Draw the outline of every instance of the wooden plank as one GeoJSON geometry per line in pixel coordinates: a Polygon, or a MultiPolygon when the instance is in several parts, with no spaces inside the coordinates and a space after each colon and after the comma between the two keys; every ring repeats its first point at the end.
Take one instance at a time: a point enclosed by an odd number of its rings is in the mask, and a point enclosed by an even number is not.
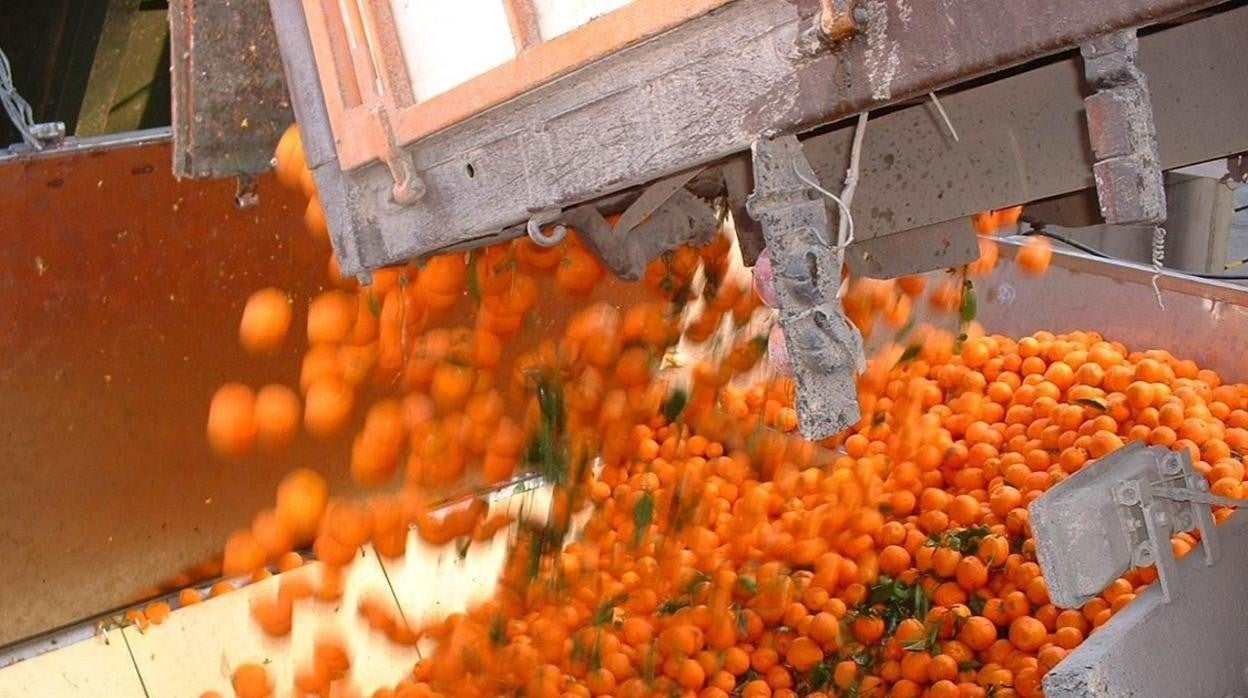
{"type": "MultiPolygon", "coordinates": [[[[629,4],[572,31],[530,47],[512,60],[395,113],[393,117],[396,141],[408,143],[450,126],[631,45],[657,35],[734,0],[635,0],[629,4]]],[[[356,138],[352,132],[336,130],[340,159],[348,170],[381,156],[378,144],[356,138]]],[[[409,35],[408,41],[419,41],[419,35],[409,35]]],[[[425,31],[437,31],[431,27],[425,31]]]]}
{"type": "Polygon", "coordinates": [[[542,39],[535,7],[533,0],[502,0],[504,9],[506,12],[517,54],[539,44],[542,39]]]}

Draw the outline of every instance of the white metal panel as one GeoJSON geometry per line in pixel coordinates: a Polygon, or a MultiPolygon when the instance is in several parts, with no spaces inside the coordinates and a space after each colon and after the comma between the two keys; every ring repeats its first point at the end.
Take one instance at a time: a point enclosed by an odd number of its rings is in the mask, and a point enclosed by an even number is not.
{"type": "Polygon", "coordinates": [[[351,656],[351,680],[367,694],[381,686],[392,686],[409,673],[418,656],[414,648],[397,646],[377,631],[372,631],[357,611],[360,598],[366,594],[381,602],[394,602],[377,556],[367,544],[355,562],[345,569],[343,597],[334,603],[307,599],[296,601],[291,634],[275,639],[262,634],[249,616],[251,599],[274,595],[285,577],[302,576],[319,585],[321,563],[313,563],[198,604],[176,610],[163,624],[150,626],[142,633],[132,626],[124,629],[137,667],[151,696],[174,698],[195,698],[208,689],[230,696],[232,669],[244,662],[264,663],[275,689],[275,698],[290,696],[295,671],[309,664],[315,639],[324,632],[341,636],[351,656]]]}
{"type": "Polygon", "coordinates": [[[514,42],[501,0],[391,0],[399,40],[417,101],[426,100],[510,60],[515,56],[514,42]]]}
{"type": "Polygon", "coordinates": [[[77,698],[83,696],[107,696],[111,698],[142,698],[146,695],[128,650],[119,633],[112,633],[108,643],[102,635],[18,663],[0,670],[0,698],[77,698]]]}
{"type": "Polygon", "coordinates": [[[543,40],[548,40],[565,33],[611,11],[629,4],[631,0],[535,0],[534,4],[538,18],[538,22],[543,40]]]}

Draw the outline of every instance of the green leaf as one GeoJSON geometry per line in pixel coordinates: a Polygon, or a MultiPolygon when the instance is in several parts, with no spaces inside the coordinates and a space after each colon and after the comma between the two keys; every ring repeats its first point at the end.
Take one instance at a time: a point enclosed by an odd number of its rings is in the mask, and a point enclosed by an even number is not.
{"type": "Polygon", "coordinates": [[[899,364],[907,363],[915,359],[919,354],[921,352],[922,346],[918,344],[911,344],[906,347],[898,361],[899,364]]]}
{"type": "Polygon", "coordinates": [[[694,577],[685,587],[681,593],[685,595],[692,595],[702,586],[709,583],[713,579],[709,573],[701,571],[695,571],[694,577]]]}
{"type": "Polygon", "coordinates": [[[902,327],[894,334],[894,342],[900,342],[908,337],[914,329],[916,325],[916,318],[912,315],[902,327]]]}
{"type": "Polygon", "coordinates": [[[691,599],[683,596],[676,598],[667,600],[660,604],[657,611],[660,616],[669,616],[674,614],[682,608],[686,608],[692,605],[691,599]]]}
{"type": "Polygon", "coordinates": [[[745,575],[737,577],[737,585],[741,587],[744,592],[751,596],[756,595],[758,592],[757,582],[753,576],[745,575]]]}
{"type": "Polygon", "coordinates": [[[633,521],[635,528],[633,536],[634,547],[640,544],[653,520],[655,503],[653,493],[646,491],[633,509],[633,521]]]}
{"type": "Polygon", "coordinates": [[[686,390],[682,388],[677,388],[667,396],[662,405],[661,410],[664,417],[669,424],[675,422],[682,412],[687,404],[689,396],[686,390]]]}
{"type": "Polygon", "coordinates": [[[602,603],[595,612],[592,619],[592,624],[596,626],[604,625],[614,620],[616,607],[628,595],[622,594],[602,603]]]}
{"type": "Polygon", "coordinates": [[[981,662],[974,660],[968,660],[959,663],[958,665],[959,671],[977,670],[983,666],[981,662]]]}
{"type": "Polygon", "coordinates": [[[370,287],[367,297],[367,308],[374,317],[380,317],[382,307],[381,303],[370,287]]]}
{"type": "Polygon", "coordinates": [[[960,319],[962,323],[968,323],[972,321],[976,318],[978,307],[976,294],[972,282],[968,279],[964,282],[961,306],[959,312],[960,319]]]}
{"type": "Polygon", "coordinates": [[[815,690],[821,689],[829,685],[833,677],[833,669],[825,662],[821,662],[812,668],[809,681],[810,687],[815,690]]]}
{"type": "Polygon", "coordinates": [[[496,646],[501,646],[507,643],[506,628],[506,622],[505,617],[500,613],[496,613],[492,619],[489,631],[489,637],[492,644],[496,646]]]}

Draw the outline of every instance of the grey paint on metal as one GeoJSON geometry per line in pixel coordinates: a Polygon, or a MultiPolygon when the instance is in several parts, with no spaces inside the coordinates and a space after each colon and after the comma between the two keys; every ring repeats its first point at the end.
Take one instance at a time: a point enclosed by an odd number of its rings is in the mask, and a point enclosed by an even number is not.
{"type": "Polygon", "coordinates": [[[1097,161],[1093,167],[1102,215],[1107,223],[1128,225],[1137,224],[1160,224],[1165,221],[1166,209],[1164,186],[1147,78],[1137,65],[1138,41],[1133,28],[1097,37],[1081,46],[1086,80],[1096,92],[1084,100],[1092,149],[1097,161]]]}
{"type": "MultiPolygon", "coordinates": [[[[1017,337],[1043,330],[1055,332],[1094,331],[1125,344],[1129,349],[1162,348],[1218,372],[1226,382],[1248,382],[1248,294],[1248,289],[1229,283],[1199,279],[1168,270],[1157,279],[1165,308],[1158,307],[1151,284],[1151,266],[1099,259],[1055,248],[1052,265],[1043,277],[1028,276],[1014,264],[1000,263],[992,276],[977,282],[978,319],[988,331],[1017,337]]],[[[1000,245],[1001,259],[1010,259],[1017,253],[1018,244],[1004,239],[1000,245]]]]}
{"type": "Polygon", "coordinates": [[[1208,503],[1196,500],[1209,489],[1206,479],[1193,468],[1190,454],[1134,441],[1099,459],[1048,490],[1028,507],[1036,553],[1052,602],[1060,608],[1076,608],[1099,595],[1109,584],[1130,569],[1156,565],[1163,592],[1169,602],[1184,593],[1176,588],[1176,562],[1170,542],[1174,532],[1199,530],[1207,564],[1216,563],[1216,533],[1208,503]],[[1185,493],[1185,500],[1168,495],[1171,488],[1185,493]]]}
{"type": "Polygon", "coordinates": [[[796,384],[796,406],[799,430],[806,439],[815,440],[831,437],[860,419],[855,377],[865,368],[863,340],[856,327],[845,318],[837,292],[840,286],[843,251],[831,243],[832,228],[820,194],[805,183],[814,177],[797,138],[790,136],[758,141],[752,147],[755,190],[748,199],[749,214],[760,222],[773,268],[779,309],[778,316],[796,384]]]}
{"type": "MultiPolygon", "coordinates": [[[[814,58],[796,50],[799,37],[813,23],[818,4],[776,0],[739,0],[655,38],[619,52],[415,143],[408,148],[429,191],[419,205],[400,209],[389,204],[392,179],[386,166],[375,162],[350,173],[357,196],[350,198],[349,237],[359,238],[360,258],[342,258],[346,273],[411,258],[479,236],[495,234],[526,219],[530,211],[571,206],[741,152],[762,133],[804,131],[869,108],[886,105],[977,75],[1061,50],[1108,30],[1154,22],[1215,3],[1199,0],[1034,0],[1009,3],[981,0],[941,5],[875,0],[864,2],[865,30],[814,58]]],[[[287,43],[282,41],[284,60],[294,88],[319,96],[306,79],[293,79],[296,72],[310,75],[315,66],[306,55],[286,55],[287,43]]],[[[292,0],[270,0],[281,32],[278,7],[292,0]]],[[[944,221],[968,211],[938,217],[944,221]]]]}
{"type": "Polygon", "coordinates": [[[284,129],[293,119],[267,0],[173,0],[169,9],[174,154],[173,171],[177,177],[212,178],[261,173],[270,170],[274,149],[284,129]]]}
{"type": "Polygon", "coordinates": [[[969,217],[951,220],[908,230],[905,235],[887,235],[858,241],[848,247],[845,259],[854,275],[885,279],[921,273],[937,269],[957,267],[974,261],[980,256],[976,232],[969,217]]]}
{"type": "MultiPolygon", "coordinates": [[[[903,240],[913,229],[981,211],[1047,198],[1094,187],[1091,153],[1084,114],[1082,65],[1076,56],[961,91],[942,93],[940,100],[960,134],[960,142],[952,142],[929,101],[872,118],[864,141],[859,186],[853,204],[857,239],[904,233],[903,240]]],[[[1170,169],[1248,149],[1248,82],[1242,78],[1242,55],[1248,48],[1248,8],[1242,7],[1140,37],[1140,66],[1148,73],[1162,168],[1170,169]]],[[[803,140],[804,149],[823,185],[836,191],[843,179],[854,130],[851,124],[803,140]]]]}
{"type": "Polygon", "coordinates": [[[634,280],[641,278],[649,261],[684,244],[702,245],[709,241],[719,229],[715,210],[704,201],[683,188],[677,188],[669,194],[667,199],[643,219],[635,223],[631,230],[624,227],[622,218],[613,228],[594,205],[581,206],[564,213],[561,220],[577,229],[585,245],[601,259],[605,266],[621,279],[634,280]]]}
{"type": "Polygon", "coordinates": [[[1243,579],[1248,573],[1248,516],[1241,511],[1216,528],[1222,553],[1217,563],[1207,567],[1198,549],[1177,562],[1175,585],[1179,593],[1166,604],[1160,586],[1155,583],[1117,613],[1045,676],[1043,686],[1047,698],[1173,698],[1181,696],[1219,698],[1248,695],[1248,644],[1243,641],[1242,603],[1243,579]]]}
{"type": "Polygon", "coordinates": [[[1235,192],[1228,183],[1207,177],[1192,177],[1171,173],[1165,175],[1167,212],[1166,265],[1172,267],[1204,273],[1223,273],[1228,261],[1228,249],[1231,224],[1234,213],[1235,192]]]}

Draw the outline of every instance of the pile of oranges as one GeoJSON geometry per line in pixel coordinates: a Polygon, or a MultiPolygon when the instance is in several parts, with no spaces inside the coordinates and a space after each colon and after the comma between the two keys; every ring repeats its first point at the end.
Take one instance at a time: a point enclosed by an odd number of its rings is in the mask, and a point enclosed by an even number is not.
{"type": "MultiPolygon", "coordinates": [[[[380,492],[364,502],[333,496],[320,474],[304,468],[286,476],[270,508],[228,539],[222,564],[227,575],[298,566],[297,549],[309,544],[325,570],[317,585],[292,582],[251,609],[261,632],[289,634],[295,599],[341,595],[341,573],[366,542],[384,557],[402,556],[409,527],[432,545],[453,545],[514,531],[507,564],[494,599],[468,611],[413,628],[370,603],[359,609],[372,626],[400,645],[429,644],[408,678],[394,687],[351,687],[359,695],[388,696],[913,696],[1039,696],[1042,676],[1157,577],[1154,569],[1133,570],[1080,609],[1060,609],[1051,604],[1030,536],[1027,505],[1063,478],[1132,439],[1188,451],[1217,494],[1240,496],[1248,438],[1248,385],[1224,385],[1216,374],[1162,351],[1132,351],[1093,332],[1011,338],[985,334],[974,320],[974,279],[990,272],[998,258],[989,233],[1018,221],[1012,209],[980,215],[981,259],[929,288],[921,276],[889,281],[847,278],[843,306],[863,334],[885,340],[858,381],[863,420],[839,436],[814,444],[797,435],[791,379],[765,370],[767,310],[749,285],[733,275],[731,239],[724,233],[703,247],[683,247],[654,260],[624,306],[615,302],[599,262],[572,235],[550,249],[522,239],[379,271],[367,287],[337,276],[331,256],[331,287],[305,305],[308,347],[298,387],[224,385],[211,400],[207,438],[223,458],[286,448],[302,432],[312,439],[353,438],[349,470],[356,484],[380,492]],[[447,497],[508,481],[529,470],[556,486],[546,523],[513,522],[478,499],[445,515],[437,507],[447,497]],[[911,320],[923,305],[949,317],[943,328],[911,320]],[[677,344],[705,350],[684,366],[677,344]],[[587,523],[573,531],[577,511],[587,523]]],[[[283,345],[297,313],[283,292],[264,288],[247,301],[239,336],[248,352],[267,353],[283,345]]],[[[337,695],[351,685],[349,648],[329,640],[296,675],[296,694],[337,695]]],[[[306,218],[315,235],[326,233],[293,129],[278,148],[279,179],[312,195],[306,218]]],[[[246,698],[291,690],[273,685],[262,666],[237,666],[234,689],[246,698]]],[[[1037,237],[1016,256],[1024,272],[1043,274],[1051,249],[1037,237]]],[[[1198,542],[1185,532],[1172,541],[1180,556],[1198,542]]]]}

